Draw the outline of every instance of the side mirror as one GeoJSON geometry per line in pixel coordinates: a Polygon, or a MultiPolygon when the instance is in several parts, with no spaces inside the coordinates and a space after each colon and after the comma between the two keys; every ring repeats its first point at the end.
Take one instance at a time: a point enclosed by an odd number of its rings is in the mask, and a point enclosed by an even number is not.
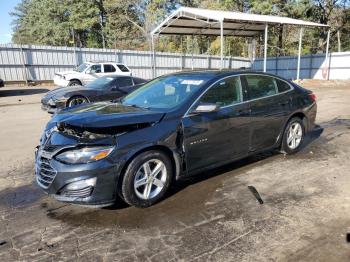
{"type": "Polygon", "coordinates": [[[204,104],[199,104],[193,112],[194,113],[205,113],[216,112],[218,111],[220,107],[216,104],[210,103],[202,103],[204,104]]]}

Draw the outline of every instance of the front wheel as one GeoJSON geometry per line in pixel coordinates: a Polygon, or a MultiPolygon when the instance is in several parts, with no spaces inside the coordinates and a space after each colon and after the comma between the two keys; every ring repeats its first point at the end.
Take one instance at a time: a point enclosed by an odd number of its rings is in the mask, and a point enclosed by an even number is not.
{"type": "Polygon", "coordinates": [[[303,122],[300,118],[296,117],[290,120],[287,125],[285,129],[282,142],[281,149],[282,152],[288,154],[292,154],[298,152],[301,148],[304,140],[305,134],[305,127],[303,122]]]}
{"type": "Polygon", "coordinates": [[[86,98],[82,96],[77,96],[70,98],[67,103],[67,107],[71,107],[77,105],[85,103],[89,103],[88,102],[87,98],[86,98]]]}
{"type": "Polygon", "coordinates": [[[160,151],[147,151],[137,156],[131,161],[126,170],[123,178],[121,191],[124,199],[128,204],[138,207],[147,207],[152,205],[164,197],[170,185],[171,179],[173,174],[173,170],[171,161],[167,155],[160,151]]]}

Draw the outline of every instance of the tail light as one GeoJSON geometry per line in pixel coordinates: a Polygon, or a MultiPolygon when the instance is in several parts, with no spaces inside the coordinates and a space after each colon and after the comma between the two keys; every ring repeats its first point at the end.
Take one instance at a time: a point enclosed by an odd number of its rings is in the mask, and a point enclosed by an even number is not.
{"type": "Polygon", "coordinates": [[[310,93],[309,95],[310,99],[314,102],[316,102],[317,98],[315,94],[314,93],[310,93]]]}

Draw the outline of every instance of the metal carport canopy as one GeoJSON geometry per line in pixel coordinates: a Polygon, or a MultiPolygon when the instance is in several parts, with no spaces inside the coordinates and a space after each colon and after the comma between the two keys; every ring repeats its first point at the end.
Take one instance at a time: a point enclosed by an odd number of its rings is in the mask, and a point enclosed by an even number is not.
{"type": "MultiPolygon", "coordinates": [[[[253,37],[265,33],[264,69],[266,72],[267,39],[268,25],[293,25],[303,27],[329,27],[327,25],[285,17],[252,14],[248,13],[224,11],[185,7],[180,7],[169,16],[158,26],[151,32],[152,41],[155,35],[196,35],[221,36],[221,68],[223,68],[223,55],[224,45],[223,36],[253,37]]],[[[301,44],[302,31],[301,29],[299,43],[301,44]]]]}

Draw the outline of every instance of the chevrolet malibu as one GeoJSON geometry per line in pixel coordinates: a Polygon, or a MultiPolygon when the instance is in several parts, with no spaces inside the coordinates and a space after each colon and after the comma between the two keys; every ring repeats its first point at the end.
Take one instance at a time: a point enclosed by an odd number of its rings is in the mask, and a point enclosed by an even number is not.
{"type": "Polygon", "coordinates": [[[177,73],[156,78],[117,102],[85,104],[63,110],[54,116],[47,125],[37,148],[35,170],[37,183],[46,192],[61,201],[87,205],[102,206],[110,205],[120,198],[129,204],[139,207],[148,207],[164,197],[172,183],[179,179],[264,151],[277,149],[286,154],[294,154],[302,148],[305,136],[314,126],[316,114],[316,98],[313,93],[295,84],[277,76],[254,72],[224,71],[202,71],[177,73]]]}

